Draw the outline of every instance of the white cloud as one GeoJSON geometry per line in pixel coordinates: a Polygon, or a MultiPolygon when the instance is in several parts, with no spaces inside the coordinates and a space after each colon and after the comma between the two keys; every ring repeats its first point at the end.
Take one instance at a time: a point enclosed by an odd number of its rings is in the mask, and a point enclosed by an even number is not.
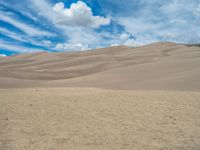
{"type": "MultiPolygon", "coordinates": [[[[199,1],[193,0],[189,1],[185,0],[171,0],[167,1],[163,0],[155,0],[149,1],[143,0],[139,0],[138,3],[139,10],[129,9],[129,12],[125,13],[129,15],[117,15],[113,18],[126,29],[126,31],[132,33],[136,37],[136,41],[133,43],[137,42],[141,43],[146,44],[153,42],[162,41],[168,41],[182,43],[199,43],[200,39],[200,27],[199,29],[200,17],[199,13],[200,11],[200,5],[199,1]]],[[[123,4],[128,7],[130,7],[126,4],[123,4]]],[[[134,6],[129,6],[132,7],[134,6]]]]}
{"type": "Polygon", "coordinates": [[[80,1],[79,1],[76,3],[71,4],[70,8],[64,8],[64,3],[62,2],[55,4],[54,8],[53,6],[54,13],[55,11],[54,21],[56,24],[68,26],[73,26],[88,27],[97,28],[102,25],[109,25],[110,23],[110,19],[109,17],[107,18],[99,16],[94,16],[92,11],[91,8],[87,6],[84,2],[80,1]]]}
{"type": "Polygon", "coordinates": [[[121,39],[119,40],[125,41],[129,39],[130,38],[130,34],[126,33],[122,33],[119,38],[121,39]]]}
{"type": "Polygon", "coordinates": [[[0,49],[10,50],[10,51],[22,53],[37,52],[45,51],[43,49],[33,48],[27,47],[16,45],[12,43],[10,43],[3,41],[0,40],[0,49]]]}
{"type": "Polygon", "coordinates": [[[0,54],[0,57],[6,57],[8,55],[4,54],[0,54]]]}
{"type": "Polygon", "coordinates": [[[58,43],[55,47],[54,49],[57,50],[61,51],[65,51],[76,50],[81,51],[89,49],[88,45],[84,45],[79,43],[78,45],[78,43],[76,44],[62,43],[58,43]]]}
{"type": "Polygon", "coordinates": [[[42,46],[51,47],[52,44],[51,41],[47,40],[40,41],[31,37],[27,36],[22,34],[16,33],[5,28],[0,27],[0,33],[6,35],[6,36],[11,38],[20,42],[24,42],[29,43],[33,45],[39,46],[44,47],[42,46]]]}
{"type": "Polygon", "coordinates": [[[13,39],[23,42],[25,42],[25,40],[20,36],[22,35],[18,35],[13,32],[12,32],[5,28],[0,27],[0,33],[5,35],[13,39]]]}
{"type": "MultiPolygon", "coordinates": [[[[62,33],[63,39],[64,37],[67,44],[68,42],[71,48],[70,44],[74,45],[78,44],[82,44],[84,48],[83,49],[88,49],[87,46],[90,48],[99,47],[106,42],[109,44],[108,42],[110,42],[108,40],[104,40],[103,38],[105,34],[106,34],[110,36],[113,36],[109,33],[96,32],[94,29],[95,26],[102,25],[102,22],[95,21],[94,17],[96,19],[100,18],[109,22],[110,24],[110,20],[111,19],[98,16],[94,16],[91,9],[84,3],[86,7],[86,9],[90,9],[90,20],[90,24],[77,23],[76,21],[78,20],[87,21],[80,18],[83,18],[79,16],[73,16],[74,18],[70,17],[71,21],[66,23],[66,20],[70,18],[63,14],[66,10],[71,11],[72,11],[72,5],[69,9],[65,8],[63,3],[57,3],[56,5],[52,5],[51,3],[46,0],[42,0],[38,1],[34,0],[30,0],[32,3],[32,9],[36,11],[37,12],[39,16],[41,16],[45,17],[48,21],[52,23],[57,30],[62,33]],[[91,21],[91,17],[92,19],[92,24],[91,21]],[[58,22],[61,21],[62,23],[58,22]]],[[[82,49],[80,46],[74,46],[76,47],[71,49],[82,49]]],[[[68,50],[69,50],[68,46],[64,46],[65,48],[63,49],[68,50]]],[[[72,4],[76,6],[79,3],[81,2],[79,2],[72,4]]],[[[75,9],[79,11],[83,9],[75,9]]],[[[56,46],[55,44],[54,49],[56,46]]]]}
{"type": "Polygon", "coordinates": [[[27,34],[31,36],[47,36],[47,37],[51,36],[55,36],[56,35],[50,32],[46,31],[45,31],[41,29],[39,29],[30,25],[23,23],[10,16],[9,16],[4,13],[0,11],[0,20],[7,22],[10,24],[11,24],[27,34]]]}
{"type": "Polygon", "coordinates": [[[52,7],[51,3],[46,0],[29,0],[31,3],[30,8],[31,6],[31,9],[35,11],[37,14],[37,15],[42,16],[49,20],[50,21],[52,21],[53,15],[54,13],[52,9],[53,5],[52,7]]]}
{"type": "Polygon", "coordinates": [[[46,47],[51,47],[52,46],[52,42],[48,40],[44,40],[43,42],[42,40],[43,45],[48,46],[46,47]]]}

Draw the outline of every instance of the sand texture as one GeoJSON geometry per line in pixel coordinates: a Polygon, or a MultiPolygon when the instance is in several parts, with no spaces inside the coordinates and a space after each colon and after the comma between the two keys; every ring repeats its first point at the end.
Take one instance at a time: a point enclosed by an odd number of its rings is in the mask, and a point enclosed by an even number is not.
{"type": "Polygon", "coordinates": [[[52,88],[36,88],[34,89],[18,89],[0,90],[0,149],[3,150],[89,150],[177,150],[199,150],[200,146],[200,92],[177,92],[155,91],[119,91],[92,89],[52,88]]]}
{"type": "Polygon", "coordinates": [[[0,59],[0,88],[39,87],[90,87],[114,89],[143,90],[192,90],[190,91],[200,90],[200,47],[196,46],[179,45],[172,43],[156,43],[154,44],[136,48],[132,48],[121,46],[95,50],[83,52],[66,53],[68,52],[60,53],[40,53],[19,55],[7,58],[0,59]]]}
{"type": "Polygon", "coordinates": [[[146,46],[133,48],[121,46],[88,51],[84,52],[42,53],[23,54],[10,57],[0,58],[0,150],[200,150],[200,144],[200,47],[197,45],[183,45],[172,43],[157,43],[146,46]]]}

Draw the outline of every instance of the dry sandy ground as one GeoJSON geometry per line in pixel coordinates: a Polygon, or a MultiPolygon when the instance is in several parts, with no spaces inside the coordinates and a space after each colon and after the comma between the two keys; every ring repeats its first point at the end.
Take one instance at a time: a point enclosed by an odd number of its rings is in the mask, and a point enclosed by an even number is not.
{"type": "Polygon", "coordinates": [[[123,46],[94,50],[85,52],[63,53],[46,53],[26,54],[3,58],[0,58],[0,150],[124,150],[200,150],[200,56],[200,47],[196,46],[181,45],[172,43],[156,43],[154,44],[135,48],[131,48],[123,46]]]}
{"type": "Polygon", "coordinates": [[[118,91],[82,88],[83,89],[73,88],[36,88],[34,89],[8,89],[0,90],[0,149],[3,150],[89,150],[179,150],[199,150],[200,146],[200,92],[177,92],[155,91],[118,91]]]}

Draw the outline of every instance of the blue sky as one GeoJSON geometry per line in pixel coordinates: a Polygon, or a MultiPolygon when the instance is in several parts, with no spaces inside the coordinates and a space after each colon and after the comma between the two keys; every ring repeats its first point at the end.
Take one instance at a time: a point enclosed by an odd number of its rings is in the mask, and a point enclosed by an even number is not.
{"type": "Polygon", "coordinates": [[[31,52],[44,51],[49,51],[53,52],[62,51],[70,51],[83,50],[118,45],[138,46],[155,42],[165,41],[183,43],[200,43],[200,0],[125,0],[121,1],[117,0],[84,0],[80,1],[74,0],[0,0],[0,56],[31,52]]]}

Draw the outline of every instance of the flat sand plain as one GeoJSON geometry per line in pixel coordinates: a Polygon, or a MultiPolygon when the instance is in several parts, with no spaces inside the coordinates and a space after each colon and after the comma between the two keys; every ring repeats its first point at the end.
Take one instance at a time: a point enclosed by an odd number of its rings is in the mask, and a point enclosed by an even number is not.
{"type": "Polygon", "coordinates": [[[135,149],[161,150],[199,150],[200,146],[200,92],[178,92],[156,91],[123,91],[81,88],[35,88],[33,89],[9,89],[0,90],[0,149],[3,150],[91,150],[119,150],[124,149],[131,150],[135,149]]]}
{"type": "Polygon", "coordinates": [[[83,52],[65,53],[46,53],[26,54],[3,58],[0,58],[0,150],[200,150],[200,56],[200,47],[176,44],[172,43],[157,43],[150,45],[141,47],[133,48],[122,46],[83,52]]]}
{"type": "Polygon", "coordinates": [[[3,150],[91,150],[121,150],[123,149],[132,150],[199,150],[200,146],[200,92],[177,92],[155,91],[122,91],[85,88],[35,88],[33,89],[9,89],[0,90],[0,149],[3,150]]]}

